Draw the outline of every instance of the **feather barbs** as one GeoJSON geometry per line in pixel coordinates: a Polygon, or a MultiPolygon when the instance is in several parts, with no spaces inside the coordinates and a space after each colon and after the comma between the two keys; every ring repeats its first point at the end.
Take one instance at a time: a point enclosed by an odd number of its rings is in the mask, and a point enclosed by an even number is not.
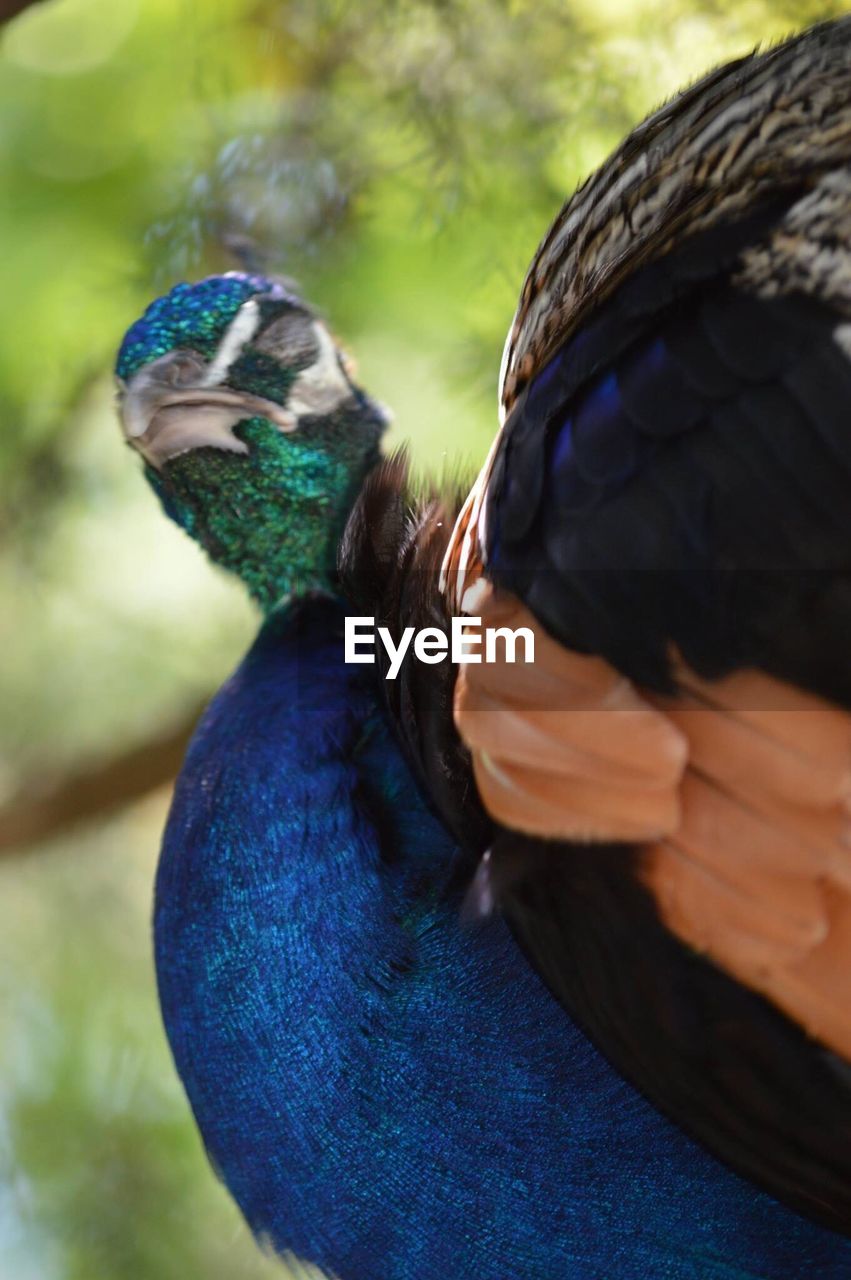
{"type": "Polygon", "coordinates": [[[715,682],[703,681],[677,661],[672,664],[677,693],[670,697],[638,689],[601,659],[569,651],[552,638],[518,599],[489,587],[477,591],[476,608],[486,626],[532,627],[535,635],[535,664],[498,662],[460,667],[454,705],[456,727],[472,754],[474,775],[483,805],[502,826],[541,838],[584,843],[621,842],[640,848],[640,877],[655,899],[661,920],[680,940],[771,1001],[822,1043],[851,1060],[851,718],[851,714],[763,673],[746,670],[715,682]]]}
{"type": "Polygon", "coordinates": [[[643,853],[642,878],[655,897],[661,918],[673,933],[747,986],[763,994],[813,1037],[851,1061],[851,715],[765,674],[748,671],[711,684],[681,672],[682,700],[667,706],[667,714],[688,738],[690,761],[682,786],[683,820],[679,830],[649,845],[643,853]]]}
{"type": "Polygon", "coordinates": [[[535,663],[512,663],[497,649],[497,662],[461,666],[455,693],[455,719],[459,732],[472,752],[474,773],[482,801],[493,816],[507,826],[542,837],[585,840],[650,839],[677,828],[680,818],[678,789],[687,756],[686,740],[662,713],[652,708],[625,679],[600,659],[572,653],[554,641],[516,598],[490,590],[480,594],[475,607],[486,627],[532,628],[535,636],[535,663]]]}
{"type": "Polygon", "coordinates": [[[496,435],[483,465],[458,514],[443,557],[439,581],[439,590],[448,603],[451,614],[464,612],[463,601],[466,590],[481,580],[486,529],[486,506],[489,482],[496,457],[502,442],[501,429],[496,435]]]}

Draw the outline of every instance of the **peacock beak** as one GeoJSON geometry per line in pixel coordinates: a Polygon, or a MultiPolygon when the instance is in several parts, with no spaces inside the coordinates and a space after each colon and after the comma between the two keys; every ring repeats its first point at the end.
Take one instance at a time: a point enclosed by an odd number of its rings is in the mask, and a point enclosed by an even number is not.
{"type": "Polygon", "coordinates": [[[257,416],[267,419],[286,434],[296,429],[297,417],[275,402],[248,392],[210,383],[209,368],[199,355],[191,351],[175,350],[141,367],[127,383],[119,382],[119,412],[125,439],[158,471],[171,459],[200,447],[209,447],[236,453],[248,453],[247,445],[233,434],[233,429],[240,421],[257,416]]]}

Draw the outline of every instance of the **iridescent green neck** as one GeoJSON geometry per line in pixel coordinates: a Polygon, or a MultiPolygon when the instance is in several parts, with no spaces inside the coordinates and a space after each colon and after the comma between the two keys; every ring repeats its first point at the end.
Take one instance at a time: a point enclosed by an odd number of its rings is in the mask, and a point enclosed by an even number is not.
{"type": "Polygon", "coordinates": [[[248,456],[203,448],[173,458],[160,473],[148,468],[148,477],[168,514],[201,544],[216,563],[237,574],[265,613],[272,609],[284,598],[317,589],[334,590],[338,543],[349,513],[366,474],[378,459],[378,441],[384,423],[362,406],[314,421],[286,437],[265,419],[253,418],[242,424],[235,433],[249,445],[248,456]]]}

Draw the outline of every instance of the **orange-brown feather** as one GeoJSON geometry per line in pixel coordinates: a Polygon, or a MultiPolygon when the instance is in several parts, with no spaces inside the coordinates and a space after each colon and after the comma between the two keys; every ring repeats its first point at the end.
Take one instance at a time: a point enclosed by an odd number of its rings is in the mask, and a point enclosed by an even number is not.
{"type": "Polygon", "coordinates": [[[479,592],[475,608],[485,626],[529,627],[535,635],[535,663],[507,662],[505,649],[497,646],[497,662],[461,666],[455,694],[455,724],[471,752],[480,799],[493,817],[506,827],[539,837],[589,843],[618,841],[642,846],[641,876],[655,898],[661,919],[676,936],[747,986],[763,994],[820,1041],[851,1061],[851,715],[790,685],[750,670],[710,684],[675,662],[676,698],[638,690],[599,658],[572,653],[552,639],[518,599],[488,589],[479,592]]]}

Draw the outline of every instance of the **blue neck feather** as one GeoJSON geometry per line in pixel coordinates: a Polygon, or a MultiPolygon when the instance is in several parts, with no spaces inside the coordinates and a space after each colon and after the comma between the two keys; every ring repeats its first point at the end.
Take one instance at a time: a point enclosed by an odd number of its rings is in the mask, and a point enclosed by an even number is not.
{"type": "Polygon", "coordinates": [[[372,669],[343,664],[341,607],[317,596],[270,617],[246,659],[207,713],[191,746],[167,829],[157,884],[155,923],[157,965],[163,1011],[174,1055],[212,1158],[256,1232],[344,1280],[734,1280],[800,1280],[851,1275],[851,1244],[796,1217],[713,1161],[664,1120],[616,1075],[553,1001],[499,920],[473,931],[459,925],[459,903],[449,887],[457,850],[420,797],[384,718],[372,669]]]}

